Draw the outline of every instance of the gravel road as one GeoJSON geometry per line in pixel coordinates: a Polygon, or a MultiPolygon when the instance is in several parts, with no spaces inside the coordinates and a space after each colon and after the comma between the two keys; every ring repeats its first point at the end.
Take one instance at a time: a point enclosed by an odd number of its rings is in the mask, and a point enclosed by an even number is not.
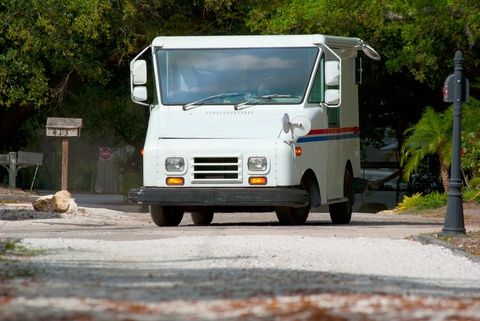
{"type": "MultiPolygon", "coordinates": [[[[480,320],[480,263],[454,254],[443,246],[427,245],[401,237],[387,237],[384,232],[368,237],[335,237],[329,230],[334,226],[325,224],[306,228],[306,236],[300,228],[285,229],[279,226],[246,226],[232,234],[229,226],[159,228],[121,212],[87,209],[61,215],[35,212],[11,207],[0,209],[0,238],[15,236],[23,230],[26,236],[21,243],[29,249],[43,249],[45,254],[15,257],[19,262],[0,262],[0,269],[17,271],[17,277],[0,279],[0,320],[390,320],[480,320]],[[123,231],[112,239],[95,236],[95,229],[106,226],[123,231]],[[74,225],[91,231],[88,237],[78,237],[63,232],[74,225]],[[50,227],[48,235],[32,237],[28,229],[46,225],[50,227]],[[144,240],[138,234],[131,240],[129,235],[141,227],[145,234],[144,240]],[[21,276],[23,270],[35,272],[34,276],[21,276]],[[11,217],[26,217],[15,220],[11,217]]],[[[403,220],[392,215],[376,216],[376,221],[403,220]]],[[[388,224],[369,227],[389,230],[388,224]]],[[[345,235],[340,232],[348,227],[338,227],[338,235],[345,235]]],[[[413,222],[409,228],[413,230],[417,227],[413,222]]]]}

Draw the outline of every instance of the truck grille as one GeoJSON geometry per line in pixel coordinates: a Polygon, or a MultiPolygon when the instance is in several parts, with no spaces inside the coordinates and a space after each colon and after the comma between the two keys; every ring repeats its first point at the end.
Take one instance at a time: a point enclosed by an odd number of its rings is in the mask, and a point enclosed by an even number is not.
{"type": "Polygon", "coordinates": [[[241,159],[238,157],[193,157],[193,183],[198,182],[198,183],[215,182],[241,182],[241,159]]]}

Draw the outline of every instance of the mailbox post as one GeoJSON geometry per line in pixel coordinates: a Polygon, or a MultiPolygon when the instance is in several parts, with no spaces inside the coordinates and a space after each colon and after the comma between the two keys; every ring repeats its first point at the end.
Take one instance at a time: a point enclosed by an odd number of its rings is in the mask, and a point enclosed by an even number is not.
{"type": "Polygon", "coordinates": [[[46,136],[62,137],[62,169],[61,190],[67,190],[68,184],[68,137],[80,137],[80,130],[82,126],[82,119],[74,118],[56,118],[52,117],[47,119],[46,130],[46,136]]]}
{"type": "Polygon", "coordinates": [[[16,187],[17,165],[17,153],[15,152],[11,152],[8,154],[4,154],[0,155],[0,165],[7,169],[9,173],[9,187],[15,188],[16,187]]]}
{"type": "Polygon", "coordinates": [[[9,186],[13,188],[16,187],[16,183],[17,167],[17,163],[16,165],[17,159],[17,153],[15,152],[10,152],[9,154],[10,158],[9,171],[9,186]]]}

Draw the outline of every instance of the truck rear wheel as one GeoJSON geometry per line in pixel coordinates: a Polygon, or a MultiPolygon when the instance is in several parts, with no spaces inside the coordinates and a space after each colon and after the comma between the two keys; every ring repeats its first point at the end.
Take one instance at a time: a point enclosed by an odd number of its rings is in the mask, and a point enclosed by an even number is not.
{"type": "Polygon", "coordinates": [[[209,211],[205,212],[192,212],[191,214],[191,218],[194,224],[197,225],[204,226],[209,225],[212,221],[214,216],[214,212],[212,211],[209,211]]]}
{"type": "Polygon", "coordinates": [[[348,200],[345,202],[333,204],[329,205],[329,210],[331,219],[334,224],[348,224],[351,220],[353,204],[353,194],[352,177],[349,170],[345,170],[344,179],[344,195],[348,200]]]}
{"type": "MultiPolygon", "coordinates": [[[[308,217],[310,208],[308,205],[305,207],[298,208],[279,206],[275,208],[276,215],[281,225],[300,225],[305,223],[308,217]]],[[[304,179],[303,178],[299,188],[303,190],[308,190],[304,179]]]]}
{"type": "Polygon", "coordinates": [[[283,225],[299,225],[304,224],[308,217],[309,213],[309,207],[296,208],[290,207],[276,207],[275,212],[276,210],[276,215],[279,221],[283,225]]]}
{"type": "Polygon", "coordinates": [[[178,208],[174,207],[163,206],[157,205],[150,205],[149,208],[151,217],[153,221],[156,225],[161,227],[166,226],[178,226],[183,218],[184,211],[178,208]]]}

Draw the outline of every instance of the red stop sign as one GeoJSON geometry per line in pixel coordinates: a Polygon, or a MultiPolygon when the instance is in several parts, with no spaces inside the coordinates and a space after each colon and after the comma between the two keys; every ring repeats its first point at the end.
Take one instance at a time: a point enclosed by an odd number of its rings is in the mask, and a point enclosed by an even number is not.
{"type": "Polygon", "coordinates": [[[111,156],[111,149],[109,148],[100,148],[100,153],[99,153],[101,161],[102,160],[109,160],[111,156]]]}

